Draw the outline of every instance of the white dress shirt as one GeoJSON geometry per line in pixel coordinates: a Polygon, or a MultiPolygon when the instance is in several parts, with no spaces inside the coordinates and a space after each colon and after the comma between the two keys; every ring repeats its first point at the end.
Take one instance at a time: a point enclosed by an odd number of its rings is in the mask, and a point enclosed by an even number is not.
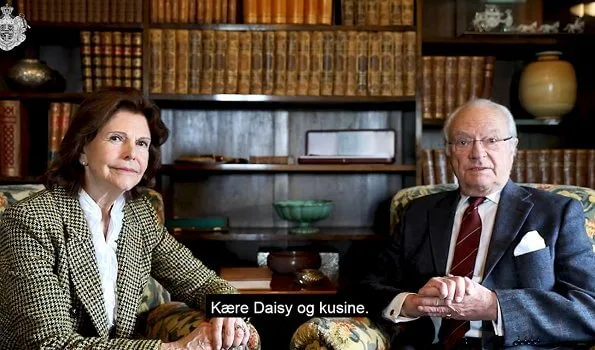
{"type": "Polygon", "coordinates": [[[79,195],[79,201],[90,230],[94,247],[97,266],[99,271],[102,291],[107,319],[108,329],[111,329],[115,323],[117,300],[116,286],[118,266],[116,257],[117,245],[117,240],[122,227],[123,219],[123,207],[125,203],[125,199],[123,195],[117,198],[110,211],[110,219],[106,236],[103,230],[101,207],[81,188],[79,195]]]}
{"type": "MultiPolygon", "coordinates": [[[[478,206],[478,210],[482,223],[482,227],[479,245],[472,280],[478,283],[482,283],[486,262],[488,249],[495,221],[496,214],[501,191],[498,191],[487,196],[486,200],[478,206]]],[[[461,224],[463,214],[469,205],[468,200],[469,196],[461,196],[455,214],[446,269],[447,273],[449,273],[454,255],[454,249],[461,224]]],[[[411,321],[418,318],[412,318],[400,316],[401,309],[407,295],[413,293],[399,293],[383,311],[383,317],[395,323],[411,321]]],[[[481,337],[481,329],[482,321],[470,321],[470,330],[464,335],[470,337],[481,337]]],[[[503,336],[503,327],[500,307],[498,302],[498,316],[497,321],[493,321],[494,331],[497,336],[503,336]]],[[[436,317],[432,317],[436,332],[434,342],[438,342],[438,333],[441,324],[442,318],[436,317]]]]}

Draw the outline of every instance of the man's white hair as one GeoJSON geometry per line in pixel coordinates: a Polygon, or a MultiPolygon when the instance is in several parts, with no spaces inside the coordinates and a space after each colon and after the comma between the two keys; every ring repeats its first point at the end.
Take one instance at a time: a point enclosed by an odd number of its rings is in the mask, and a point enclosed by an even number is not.
{"type": "Polygon", "coordinates": [[[511,113],[508,108],[502,105],[487,99],[473,99],[462,105],[453,111],[447,118],[444,124],[443,129],[443,136],[446,143],[450,141],[448,140],[450,133],[450,126],[452,122],[464,109],[474,107],[485,107],[493,109],[499,112],[506,118],[509,133],[509,137],[510,136],[517,138],[517,131],[515,122],[513,117],[511,113]]]}

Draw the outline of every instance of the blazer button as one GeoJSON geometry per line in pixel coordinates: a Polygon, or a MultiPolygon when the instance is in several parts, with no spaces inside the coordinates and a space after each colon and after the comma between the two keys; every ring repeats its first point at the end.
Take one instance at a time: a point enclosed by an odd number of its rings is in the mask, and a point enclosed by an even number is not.
{"type": "Polygon", "coordinates": [[[78,308],[74,306],[70,308],[69,312],[71,317],[73,317],[73,318],[78,316],[79,312],[78,308]]]}
{"type": "Polygon", "coordinates": [[[518,346],[519,345],[519,341],[517,340],[516,339],[513,343],[514,346],[518,346]]]}

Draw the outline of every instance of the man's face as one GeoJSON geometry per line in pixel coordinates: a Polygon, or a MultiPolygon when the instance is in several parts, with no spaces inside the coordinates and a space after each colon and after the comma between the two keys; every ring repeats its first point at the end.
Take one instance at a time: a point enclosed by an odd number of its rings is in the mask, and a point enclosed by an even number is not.
{"type": "Polygon", "coordinates": [[[484,106],[470,106],[462,111],[451,123],[448,138],[447,153],[449,161],[458,180],[462,193],[471,196],[485,196],[502,188],[508,181],[514,159],[518,138],[512,138],[506,141],[500,141],[512,136],[507,126],[506,117],[496,109],[484,106]],[[484,140],[482,142],[473,140],[484,140]]]}

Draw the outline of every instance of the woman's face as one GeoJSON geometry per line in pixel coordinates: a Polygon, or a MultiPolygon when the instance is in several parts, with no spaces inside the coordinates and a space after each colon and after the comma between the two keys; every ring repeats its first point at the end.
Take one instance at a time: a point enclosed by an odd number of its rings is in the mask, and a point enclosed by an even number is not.
{"type": "Polygon", "coordinates": [[[122,110],[115,113],[112,117],[99,131],[96,136],[89,144],[85,146],[80,158],[82,164],[88,163],[85,167],[85,172],[83,188],[94,198],[109,195],[117,196],[131,189],[139,183],[147,167],[149,156],[149,148],[151,140],[150,128],[144,115],[122,110]]]}

